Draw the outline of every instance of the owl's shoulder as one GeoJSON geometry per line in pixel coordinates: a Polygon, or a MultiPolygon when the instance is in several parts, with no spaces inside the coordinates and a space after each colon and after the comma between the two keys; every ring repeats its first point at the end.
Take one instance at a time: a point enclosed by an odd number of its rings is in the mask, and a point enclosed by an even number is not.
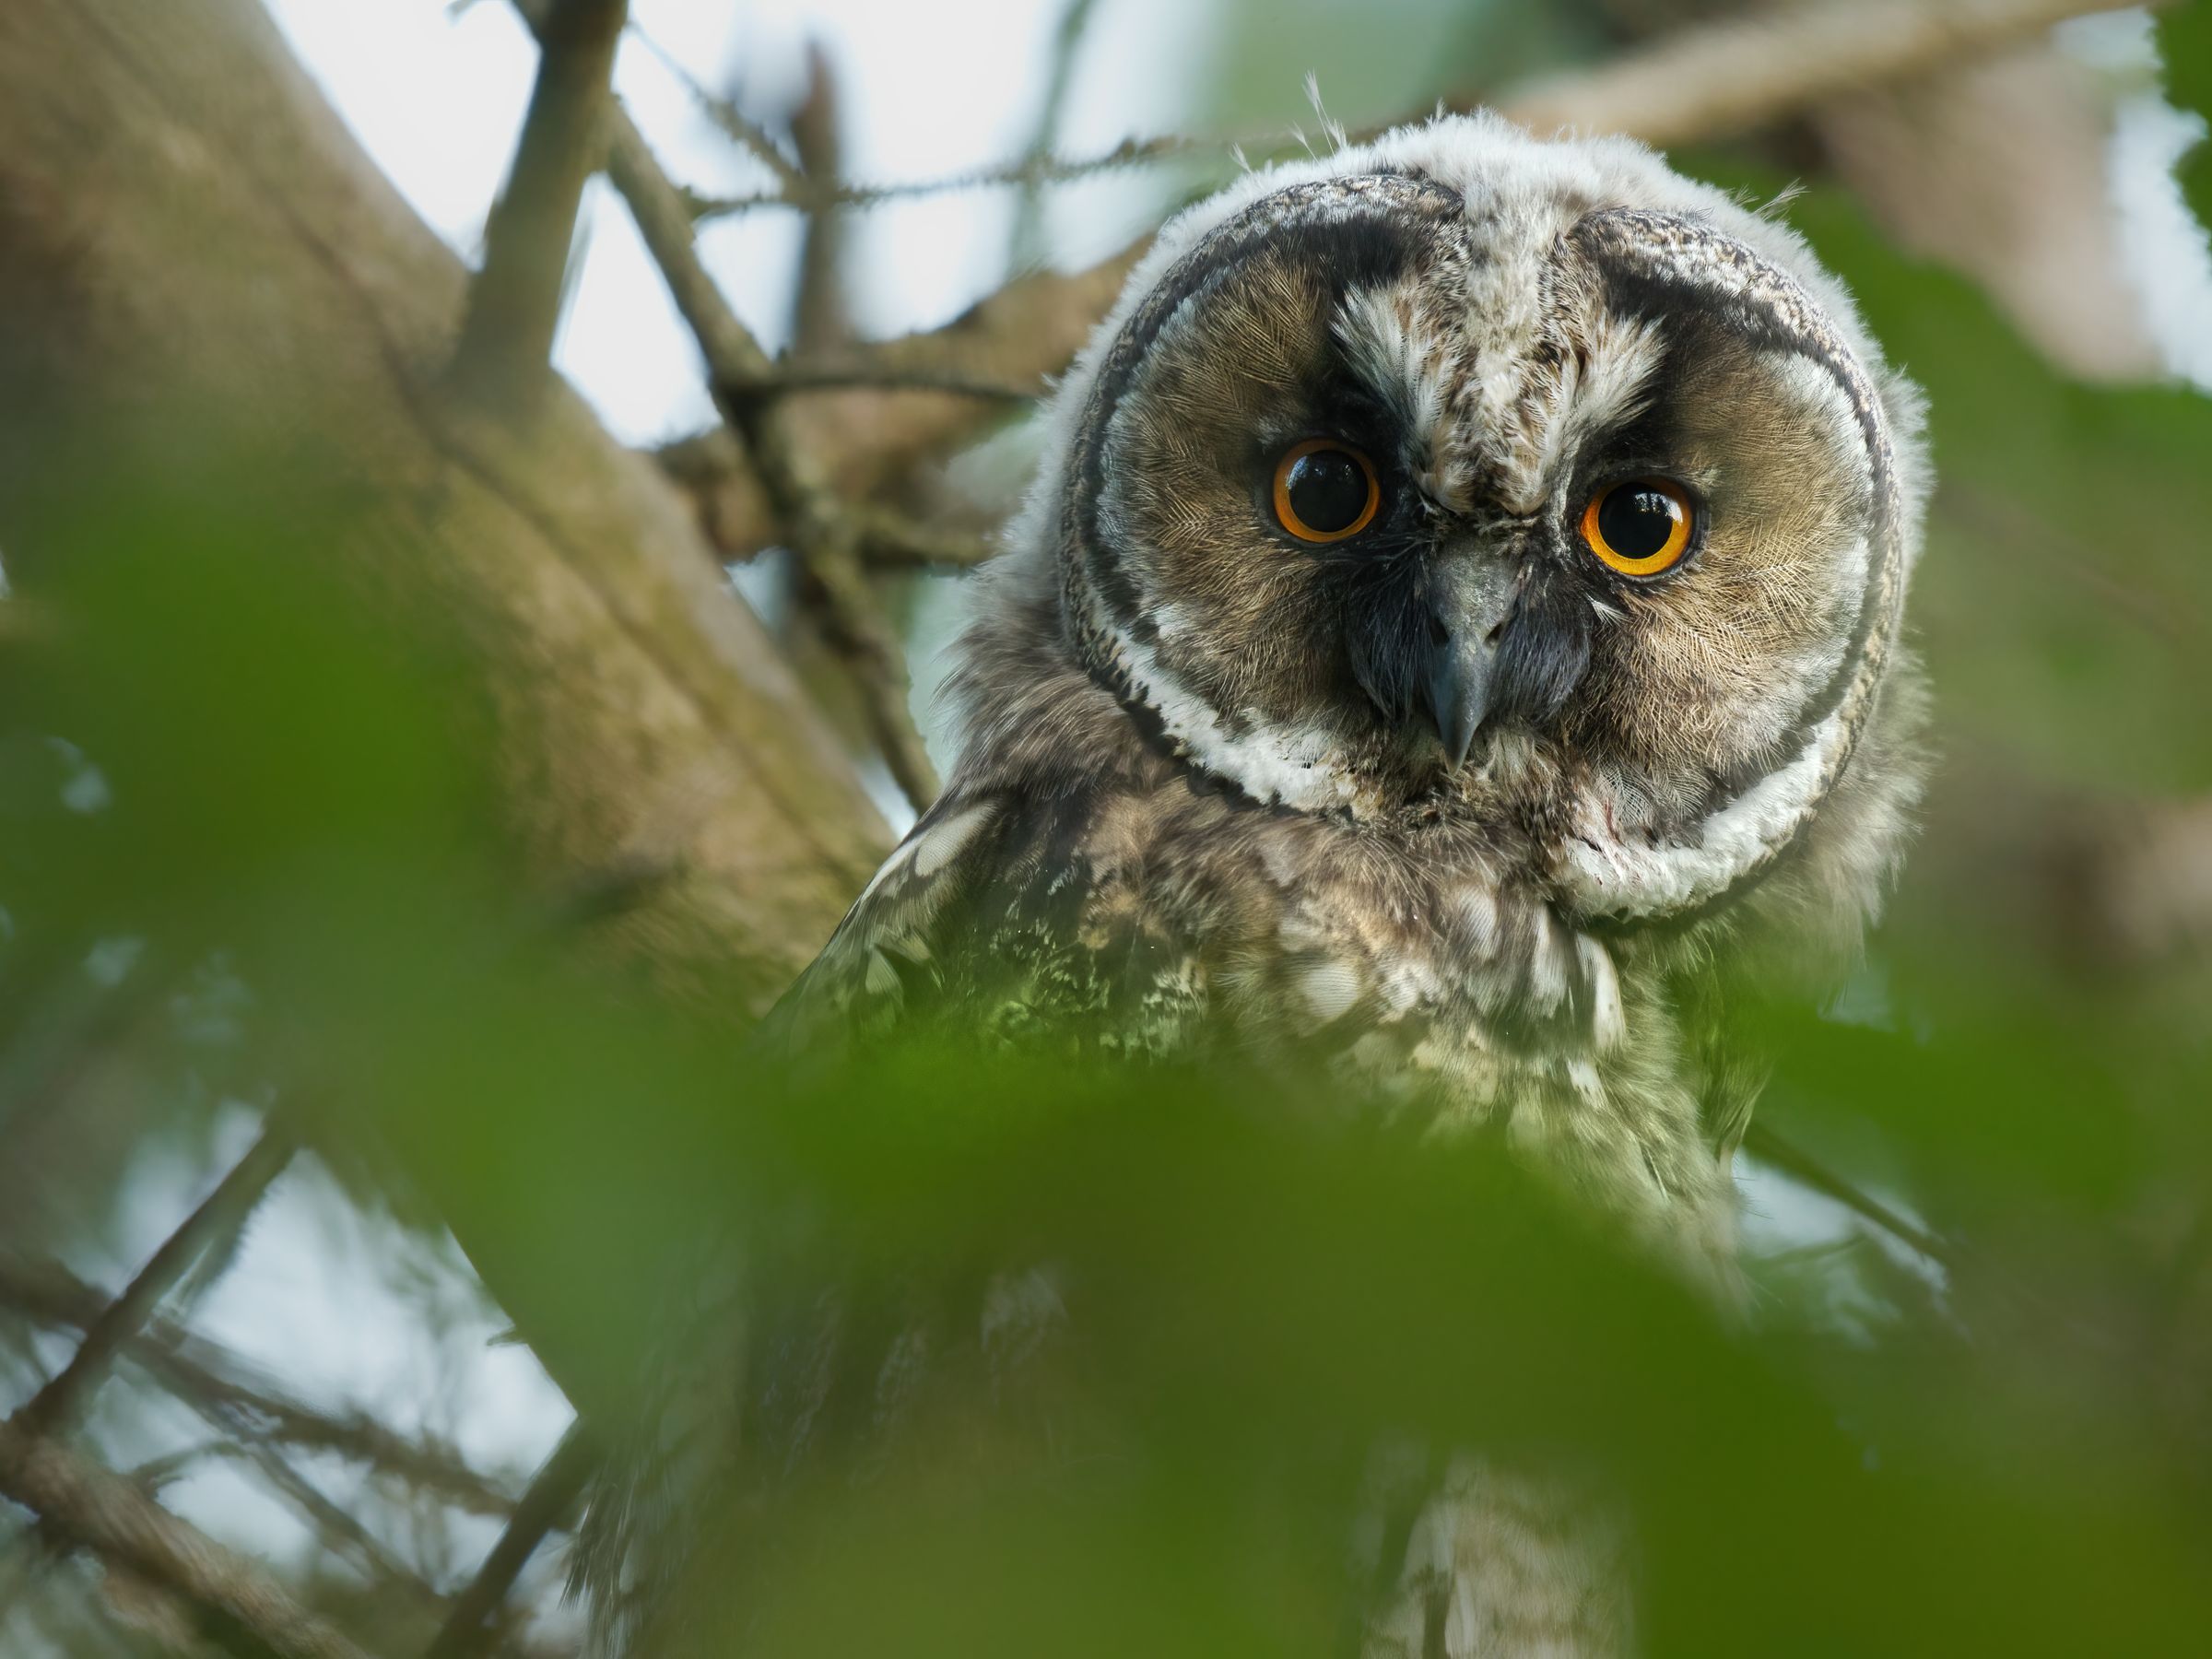
{"type": "Polygon", "coordinates": [[[1207,1010],[1200,936],[1187,908],[1137,874],[1168,829],[1166,806],[1147,791],[1069,775],[1025,786],[986,777],[956,782],[888,857],[776,1016],[792,1035],[810,1041],[833,1024],[840,1036],[935,1030],[1018,1043],[1045,1040],[1172,1051],[1194,1041],[1207,1010]]]}

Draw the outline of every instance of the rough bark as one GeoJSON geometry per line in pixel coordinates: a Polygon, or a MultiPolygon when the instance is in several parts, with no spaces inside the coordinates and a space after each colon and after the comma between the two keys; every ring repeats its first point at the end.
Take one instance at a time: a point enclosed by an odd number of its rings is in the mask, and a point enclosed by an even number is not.
{"type": "MultiPolygon", "coordinates": [[[[810,957],[881,851],[887,834],[836,742],[756,621],[723,586],[688,507],[653,465],[613,441],[564,387],[521,430],[471,409],[441,389],[465,300],[465,267],[410,212],[307,80],[255,0],[17,0],[0,10],[0,315],[13,334],[0,352],[0,399],[18,412],[63,395],[87,429],[201,430],[216,413],[278,432],[309,422],[372,505],[355,535],[301,555],[335,559],[403,611],[410,602],[464,628],[498,729],[500,793],[532,870],[552,893],[644,868],[663,872],[618,924],[621,937],[665,982],[759,1007],[810,957]]],[[[63,464],[67,422],[29,421],[12,438],[0,482],[34,480],[63,464]]],[[[0,487],[0,546],[11,546],[18,490],[0,487]]]]}
{"type": "Polygon", "coordinates": [[[189,1606],[193,1622],[176,1635],[203,1630],[235,1651],[268,1653],[281,1659],[367,1659],[365,1654],[328,1622],[305,1609],[259,1565],[217,1543],[152,1501],[126,1479],[87,1461],[63,1446],[27,1432],[12,1421],[0,1421],[0,1494],[34,1512],[58,1542],[92,1551],[111,1574],[132,1574],[159,1596],[181,1596],[189,1606]]]}

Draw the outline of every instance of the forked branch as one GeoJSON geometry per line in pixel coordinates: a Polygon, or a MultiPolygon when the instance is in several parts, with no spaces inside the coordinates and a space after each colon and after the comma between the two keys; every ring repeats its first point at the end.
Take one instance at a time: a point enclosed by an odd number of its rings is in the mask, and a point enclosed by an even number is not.
{"type": "Polygon", "coordinates": [[[207,1633],[241,1651],[273,1653],[283,1659],[368,1659],[362,1652],[326,1621],[302,1607],[257,1564],[217,1543],[143,1494],[132,1482],[12,1420],[0,1423],[0,1494],[36,1514],[51,1536],[141,1577],[182,1598],[193,1609],[207,1633]]]}

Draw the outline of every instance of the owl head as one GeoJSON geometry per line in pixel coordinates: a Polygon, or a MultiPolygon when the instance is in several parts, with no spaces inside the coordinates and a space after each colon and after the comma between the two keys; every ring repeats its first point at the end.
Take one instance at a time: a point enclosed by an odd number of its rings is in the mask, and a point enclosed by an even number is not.
{"type": "Polygon", "coordinates": [[[1163,746],[1201,773],[1270,807],[1375,825],[1451,821],[1488,826],[1563,912],[1594,924],[1694,915],[1769,872],[1842,796],[1890,679],[1923,498],[1916,396],[1882,365],[1847,296],[1794,233],[1625,141],[1539,141],[1491,116],[1444,119],[1309,162],[1253,174],[1168,226],[1061,391],[1042,478],[1013,537],[1053,595],[1058,642],[1163,746]]]}

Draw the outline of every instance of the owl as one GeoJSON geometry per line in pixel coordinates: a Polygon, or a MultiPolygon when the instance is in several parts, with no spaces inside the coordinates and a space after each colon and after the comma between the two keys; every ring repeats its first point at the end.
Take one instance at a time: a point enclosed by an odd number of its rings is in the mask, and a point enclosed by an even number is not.
{"type": "MultiPolygon", "coordinates": [[[[1920,780],[1921,691],[1900,631],[1926,488],[1916,393],[1885,364],[1844,290],[1791,230],[1623,140],[1542,141],[1480,115],[1440,120],[1243,179],[1165,228],[1055,395],[1035,487],[979,587],[954,680],[960,748],[948,785],[869,884],[775,1021],[795,1049],[909,1029],[1100,1058],[1230,1055],[1261,1067],[1329,1068],[1442,1135],[1483,1127],[1725,1297],[1732,1280],[1733,1156],[1759,1082],[1718,1016],[1730,974],[1848,959],[1898,855],[1920,780]]],[[[1630,1642],[1617,1526],[1600,1502],[1534,1477],[1462,1461],[1426,1503],[1370,1635],[1375,1653],[1617,1653],[1630,1642]]]]}
{"type": "Polygon", "coordinates": [[[1622,139],[1543,142],[1489,115],[1444,118],[1317,159],[1254,173],[1168,225],[1056,394],[1040,477],[981,589],[953,680],[961,746],[950,782],[861,896],[782,1010],[787,1040],[802,1047],[855,1030],[945,1027],[1002,1043],[1335,1065],[1368,1088],[1418,1100],[1441,1128],[1490,1124],[1577,1189],[1723,1272],[1730,1247],[1728,1159],[1755,1092],[1711,1043],[1715,989],[1730,967],[1847,959],[1898,855],[1921,779],[1919,679],[1899,636],[1925,490],[1917,393],[1886,367],[1848,297],[1794,233],[1622,139]]]}

